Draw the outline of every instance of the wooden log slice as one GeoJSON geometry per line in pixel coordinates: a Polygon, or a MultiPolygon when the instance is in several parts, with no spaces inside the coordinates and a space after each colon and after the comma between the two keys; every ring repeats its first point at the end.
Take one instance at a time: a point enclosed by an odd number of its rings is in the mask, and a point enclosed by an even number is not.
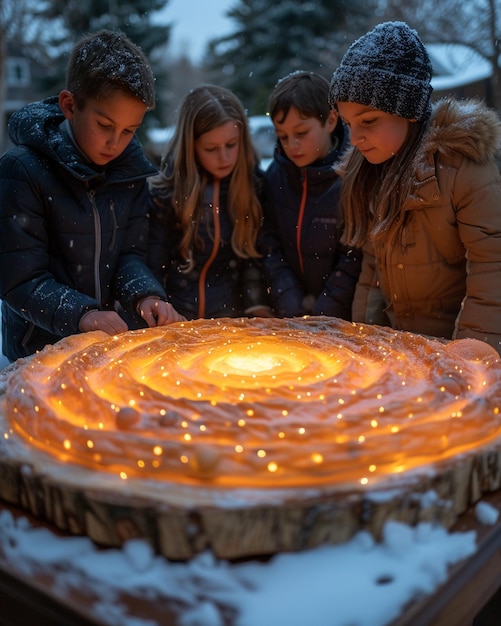
{"type": "Polygon", "coordinates": [[[388,519],[414,524],[425,519],[450,527],[458,515],[485,493],[501,488],[501,363],[487,345],[471,340],[448,344],[379,327],[365,327],[324,317],[298,320],[200,320],[147,331],[131,331],[115,339],[95,332],[68,338],[30,358],[20,360],[0,373],[0,498],[52,523],[66,533],[87,535],[99,545],[116,546],[133,537],[146,538],[158,552],[170,559],[185,560],[210,547],[218,557],[231,559],[299,550],[347,541],[355,532],[365,528],[377,538],[388,519]]]}

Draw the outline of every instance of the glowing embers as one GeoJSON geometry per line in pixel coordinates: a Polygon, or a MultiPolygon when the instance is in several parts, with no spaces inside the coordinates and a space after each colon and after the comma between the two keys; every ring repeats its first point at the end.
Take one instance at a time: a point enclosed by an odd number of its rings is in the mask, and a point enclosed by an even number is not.
{"type": "Polygon", "coordinates": [[[342,487],[373,485],[389,476],[434,463],[495,440],[500,436],[500,362],[493,350],[479,342],[454,342],[448,346],[417,336],[376,327],[365,327],[325,317],[299,320],[203,320],[126,333],[112,339],[103,333],[82,334],[47,348],[20,369],[19,375],[9,382],[7,402],[11,425],[34,445],[65,461],[112,472],[125,479],[133,476],[230,487],[291,487],[336,484],[342,487]]]}

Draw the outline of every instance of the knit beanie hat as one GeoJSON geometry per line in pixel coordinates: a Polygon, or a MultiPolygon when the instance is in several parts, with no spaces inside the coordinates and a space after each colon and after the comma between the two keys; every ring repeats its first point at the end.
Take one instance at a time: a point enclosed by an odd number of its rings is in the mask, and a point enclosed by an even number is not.
{"type": "Polygon", "coordinates": [[[369,106],[379,110],[405,118],[419,121],[428,119],[431,113],[431,88],[432,66],[425,48],[416,31],[403,22],[392,21],[379,24],[374,29],[358,39],[348,49],[332,77],[329,94],[329,102],[332,108],[336,108],[337,102],[353,102],[369,106]]]}

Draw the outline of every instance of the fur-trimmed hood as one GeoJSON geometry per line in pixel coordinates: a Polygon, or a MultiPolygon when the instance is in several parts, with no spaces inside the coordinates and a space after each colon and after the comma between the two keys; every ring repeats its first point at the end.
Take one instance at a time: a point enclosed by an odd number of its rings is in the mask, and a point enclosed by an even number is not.
{"type": "Polygon", "coordinates": [[[436,153],[440,154],[444,162],[448,163],[456,158],[458,154],[478,163],[482,163],[493,160],[501,142],[501,121],[495,111],[488,108],[483,102],[476,100],[457,100],[449,98],[440,99],[433,107],[432,115],[426,129],[420,147],[420,152],[424,160],[429,161],[431,156],[436,153]]]}

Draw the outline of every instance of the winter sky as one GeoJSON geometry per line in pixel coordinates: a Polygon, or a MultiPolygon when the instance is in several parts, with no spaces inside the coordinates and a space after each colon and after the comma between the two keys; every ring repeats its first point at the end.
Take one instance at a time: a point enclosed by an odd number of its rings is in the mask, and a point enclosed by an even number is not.
{"type": "MultiPolygon", "coordinates": [[[[166,0],[166,7],[158,13],[158,18],[161,23],[171,24],[170,49],[175,58],[185,53],[195,64],[202,60],[207,44],[210,40],[227,34],[233,30],[236,25],[226,15],[229,10],[238,5],[239,0],[166,0]]],[[[449,73],[445,76],[435,76],[432,82],[435,89],[446,89],[483,79],[490,75],[491,71],[489,62],[482,58],[472,50],[458,46],[453,47],[435,44],[429,47],[429,52],[434,58],[434,63],[447,68],[449,73]]]]}
{"type": "Polygon", "coordinates": [[[165,8],[158,14],[163,23],[172,24],[171,33],[171,50],[174,56],[178,56],[182,52],[188,51],[188,55],[193,62],[198,62],[201,58],[209,40],[227,34],[231,29],[232,21],[225,17],[226,12],[236,4],[238,0],[168,0],[165,8]]]}

